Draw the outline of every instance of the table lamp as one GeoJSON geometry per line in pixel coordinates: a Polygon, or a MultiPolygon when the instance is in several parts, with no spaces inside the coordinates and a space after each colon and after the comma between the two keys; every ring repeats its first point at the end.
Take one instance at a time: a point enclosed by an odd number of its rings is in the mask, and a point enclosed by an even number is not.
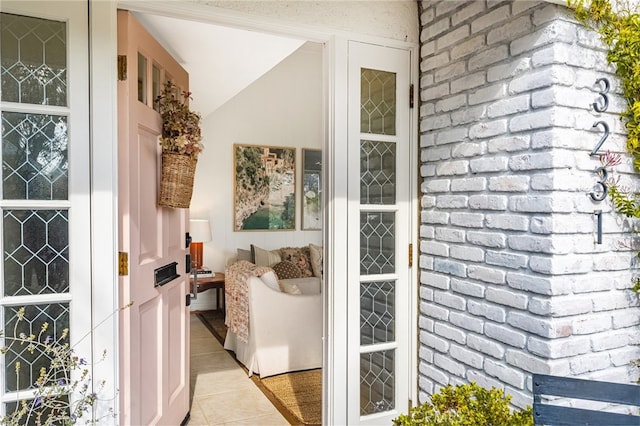
{"type": "Polygon", "coordinates": [[[208,220],[204,219],[192,219],[190,222],[190,230],[189,232],[191,237],[190,250],[192,265],[196,270],[202,269],[203,265],[203,243],[206,242],[211,241],[211,228],[208,220]]]}

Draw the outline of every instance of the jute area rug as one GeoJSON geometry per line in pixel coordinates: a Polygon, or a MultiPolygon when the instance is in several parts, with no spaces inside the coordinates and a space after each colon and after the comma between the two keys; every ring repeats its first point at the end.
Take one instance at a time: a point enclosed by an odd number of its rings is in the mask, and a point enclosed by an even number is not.
{"type": "MultiPolygon", "coordinates": [[[[261,379],[255,374],[250,378],[290,423],[294,425],[321,425],[322,397],[322,369],[304,371],[288,373],[261,379]]],[[[226,327],[224,323],[224,314],[215,310],[198,312],[197,316],[222,345],[226,336],[226,327]]]]}

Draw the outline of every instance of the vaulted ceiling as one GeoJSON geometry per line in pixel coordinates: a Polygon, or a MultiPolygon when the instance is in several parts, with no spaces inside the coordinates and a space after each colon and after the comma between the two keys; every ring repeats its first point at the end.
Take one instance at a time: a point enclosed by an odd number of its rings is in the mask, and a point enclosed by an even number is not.
{"type": "Polygon", "coordinates": [[[192,108],[204,117],[213,112],[304,44],[305,40],[288,38],[279,36],[162,16],[148,14],[134,13],[136,17],[142,24],[190,74],[190,90],[193,95],[192,108]]]}

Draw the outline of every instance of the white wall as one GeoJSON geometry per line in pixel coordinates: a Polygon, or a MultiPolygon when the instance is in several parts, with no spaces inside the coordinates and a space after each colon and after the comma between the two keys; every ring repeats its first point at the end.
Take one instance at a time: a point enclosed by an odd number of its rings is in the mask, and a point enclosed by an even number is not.
{"type": "MultiPolygon", "coordinates": [[[[268,249],[286,246],[300,246],[321,242],[321,231],[301,231],[301,186],[302,148],[321,149],[323,136],[322,93],[322,45],[307,43],[246,89],[209,116],[204,118],[202,124],[205,148],[199,159],[196,173],[190,213],[192,219],[209,219],[212,230],[212,241],[204,244],[204,264],[216,271],[224,271],[224,267],[229,258],[234,256],[237,248],[249,248],[252,243],[268,249]],[[255,231],[233,232],[233,143],[296,147],[296,231],[255,231]]],[[[210,309],[215,298],[215,291],[199,294],[198,301],[192,304],[192,309],[210,309]]],[[[247,67],[252,62],[247,57],[247,67]]]]}
{"type": "Polygon", "coordinates": [[[203,0],[196,0],[196,2],[280,21],[287,21],[300,25],[323,30],[329,29],[346,32],[350,32],[411,42],[419,42],[417,2],[412,0],[374,1],[355,1],[275,0],[245,1],[230,0],[217,1],[203,0]]]}

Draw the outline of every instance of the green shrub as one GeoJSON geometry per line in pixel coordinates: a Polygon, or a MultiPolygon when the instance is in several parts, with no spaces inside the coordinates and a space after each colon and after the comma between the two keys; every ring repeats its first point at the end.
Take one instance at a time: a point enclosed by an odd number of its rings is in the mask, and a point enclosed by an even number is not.
{"type": "Polygon", "coordinates": [[[533,414],[530,406],[523,410],[511,411],[509,407],[511,396],[505,396],[502,390],[494,388],[488,390],[473,382],[469,384],[453,386],[449,384],[431,397],[431,401],[410,409],[409,415],[401,415],[392,421],[395,426],[429,425],[460,426],[533,426],[533,414]]]}

